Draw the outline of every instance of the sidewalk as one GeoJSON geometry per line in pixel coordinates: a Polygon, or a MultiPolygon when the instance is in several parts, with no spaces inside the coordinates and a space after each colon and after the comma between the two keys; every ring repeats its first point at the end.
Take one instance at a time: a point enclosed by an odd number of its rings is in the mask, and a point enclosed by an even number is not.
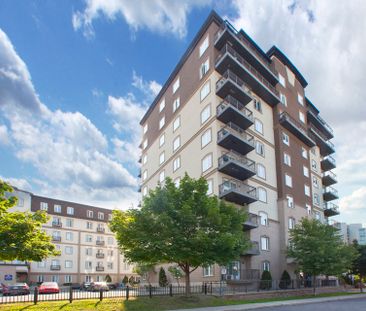
{"type": "MultiPolygon", "coordinates": [[[[284,306],[305,304],[314,303],[318,303],[325,302],[343,300],[350,300],[355,299],[366,298],[366,293],[362,294],[359,294],[348,296],[326,297],[316,298],[298,299],[294,300],[280,301],[260,303],[256,303],[237,305],[232,305],[213,307],[209,307],[185,309],[178,309],[181,311],[234,311],[249,310],[253,310],[261,308],[266,308],[284,306]]],[[[169,310],[172,311],[178,311],[178,310],[169,310]]]]}

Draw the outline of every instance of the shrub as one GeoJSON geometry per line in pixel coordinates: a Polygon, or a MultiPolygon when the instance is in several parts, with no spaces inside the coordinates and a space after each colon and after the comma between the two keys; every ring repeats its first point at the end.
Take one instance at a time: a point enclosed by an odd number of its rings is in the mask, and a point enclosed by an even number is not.
{"type": "Polygon", "coordinates": [[[261,277],[260,284],[259,288],[262,290],[268,290],[272,288],[272,277],[270,272],[265,270],[262,274],[261,277]]]}
{"type": "Polygon", "coordinates": [[[163,267],[161,267],[159,273],[159,286],[161,287],[165,287],[169,284],[168,283],[167,277],[165,271],[163,267]]]}
{"type": "Polygon", "coordinates": [[[281,277],[279,285],[279,288],[284,289],[286,289],[290,287],[291,285],[291,278],[289,274],[286,270],[284,270],[281,277]]]}
{"type": "Polygon", "coordinates": [[[126,285],[127,285],[127,284],[129,281],[128,277],[126,276],[128,275],[125,275],[122,281],[123,284],[126,285]]]}
{"type": "Polygon", "coordinates": [[[105,282],[109,283],[112,282],[111,276],[110,275],[106,275],[105,280],[105,282]]]}

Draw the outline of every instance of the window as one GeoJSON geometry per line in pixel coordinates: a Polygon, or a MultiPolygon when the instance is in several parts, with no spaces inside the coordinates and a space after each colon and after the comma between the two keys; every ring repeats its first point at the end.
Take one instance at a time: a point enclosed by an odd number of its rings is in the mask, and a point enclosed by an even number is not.
{"type": "Polygon", "coordinates": [[[320,205],[320,201],[319,196],[317,193],[314,193],[313,198],[314,204],[318,206],[320,205]]]}
{"type": "Polygon", "coordinates": [[[199,50],[199,57],[201,57],[207,49],[209,45],[209,37],[207,36],[201,44],[199,50]]]}
{"type": "Polygon", "coordinates": [[[143,149],[146,149],[148,144],[148,139],[145,139],[143,142],[143,146],[142,144],[143,149]]]}
{"type": "Polygon", "coordinates": [[[302,148],[302,152],[301,153],[303,158],[307,159],[308,158],[308,154],[307,150],[303,147],[302,148]]]}
{"type": "Polygon", "coordinates": [[[258,196],[258,200],[259,200],[266,203],[267,201],[267,192],[264,188],[258,187],[257,190],[258,196]]]}
{"type": "Polygon", "coordinates": [[[85,264],[85,269],[92,269],[92,262],[90,261],[86,261],[85,264]]]}
{"type": "Polygon", "coordinates": [[[107,269],[111,270],[112,268],[113,270],[113,262],[107,262],[107,269]]]}
{"type": "Polygon", "coordinates": [[[294,208],[294,200],[292,196],[288,195],[286,196],[287,202],[287,206],[290,208],[294,208]]]}
{"type": "Polygon", "coordinates": [[[147,187],[144,187],[142,192],[143,196],[146,196],[147,195],[147,191],[148,191],[147,187]]]}
{"type": "Polygon", "coordinates": [[[65,260],[65,268],[72,268],[73,264],[74,263],[70,260],[65,260]]]}
{"type": "Polygon", "coordinates": [[[71,232],[66,232],[66,240],[71,241],[73,240],[73,233],[71,232]]]}
{"type": "Polygon", "coordinates": [[[92,254],[92,248],[87,248],[85,249],[86,253],[87,256],[91,256],[92,254]]]}
{"type": "Polygon", "coordinates": [[[55,203],[54,208],[54,212],[57,213],[61,213],[61,205],[56,205],[55,203]]]}
{"type": "Polygon", "coordinates": [[[176,188],[178,188],[180,186],[180,182],[181,178],[179,177],[175,179],[174,182],[176,188]]]}
{"type": "Polygon", "coordinates": [[[211,195],[213,192],[213,181],[214,180],[210,179],[208,180],[207,181],[207,187],[208,185],[207,195],[211,195]]]}
{"type": "Polygon", "coordinates": [[[100,220],[104,220],[104,213],[102,212],[98,212],[98,219],[100,220]]]}
{"type": "Polygon", "coordinates": [[[23,207],[24,205],[24,199],[23,198],[19,198],[18,196],[18,200],[17,205],[19,207],[23,207]]]}
{"type": "Polygon", "coordinates": [[[93,229],[93,223],[91,222],[87,222],[86,224],[86,228],[89,229],[93,229]]]}
{"type": "Polygon", "coordinates": [[[37,278],[37,282],[40,283],[44,282],[44,275],[38,275],[37,278]]]}
{"type": "Polygon", "coordinates": [[[200,98],[201,102],[207,97],[210,92],[210,80],[206,82],[201,89],[200,94],[200,98]]]}
{"type": "Polygon", "coordinates": [[[162,184],[164,182],[165,178],[165,171],[164,170],[160,172],[159,177],[159,182],[162,184]]]}
{"type": "Polygon", "coordinates": [[[305,166],[303,166],[303,174],[305,177],[309,177],[309,168],[305,166]]]}
{"type": "Polygon", "coordinates": [[[265,166],[264,166],[261,164],[257,164],[257,176],[263,179],[266,179],[266,171],[265,166]]]}
{"type": "Polygon", "coordinates": [[[180,126],[180,116],[178,116],[173,123],[173,132],[177,130],[180,126]]]}
{"type": "Polygon", "coordinates": [[[300,110],[299,112],[299,118],[301,122],[305,124],[305,117],[304,112],[303,114],[300,110]]]}
{"type": "Polygon", "coordinates": [[[143,134],[146,134],[148,129],[148,124],[145,124],[143,128],[143,134]]]}
{"type": "Polygon", "coordinates": [[[179,148],[181,143],[180,140],[180,136],[179,136],[175,138],[173,142],[173,152],[174,152],[179,148]]]}
{"type": "Polygon", "coordinates": [[[85,239],[87,243],[88,242],[92,242],[92,235],[86,235],[85,239]]]}
{"type": "Polygon", "coordinates": [[[89,218],[93,218],[93,211],[88,210],[87,213],[87,217],[89,218]]]}
{"type": "Polygon", "coordinates": [[[179,76],[175,82],[174,81],[173,88],[173,94],[177,91],[180,86],[180,80],[179,76]]]}
{"type": "Polygon", "coordinates": [[[213,164],[212,158],[212,154],[209,154],[205,156],[202,160],[202,172],[204,172],[211,168],[213,164]]]}
{"type": "Polygon", "coordinates": [[[290,166],[291,166],[291,156],[289,154],[285,153],[284,154],[284,164],[290,166]]]}
{"type": "Polygon", "coordinates": [[[304,185],[304,191],[305,195],[310,197],[310,187],[308,185],[304,185]]]}
{"type": "Polygon", "coordinates": [[[279,78],[279,80],[280,84],[284,87],[286,87],[286,85],[285,78],[280,74],[278,74],[279,78]]]}
{"type": "Polygon", "coordinates": [[[108,245],[113,245],[114,243],[114,241],[113,237],[108,237],[107,242],[108,245]]]}
{"type": "Polygon", "coordinates": [[[289,136],[287,134],[283,132],[282,135],[282,139],[283,143],[289,146],[290,144],[289,136]]]}
{"type": "Polygon", "coordinates": [[[203,148],[211,142],[212,138],[212,133],[211,128],[207,130],[202,134],[201,139],[201,148],[203,148]]]}
{"type": "Polygon", "coordinates": [[[180,106],[180,97],[176,98],[173,102],[173,112],[175,112],[180,106]]]}
{"type": "Polygon", "coordinates": [[[210,117],[211,115],[211,105],[207,105],[201,112],[201,124],[205,123],[210,117]]]}
{"type": "Polygon", "coordinates": [[[147,170],[144,170],[143,175],[143,179],[142,177],[143,181],[147,179],[148,173],[147,175],[147,170]]]}
{"type": "Polygon", "coordinates": [[[65,275],[65,279],[64,277],[65,283],[72,283],[72,276],[70,275],[65,275]]]}
{"type": "Polygon", "coordinates": [[[45,268],[46,266],[46,261],[40,261],[42,262],[37,262],[37,267],[40,268],[45,268]]]}
{"type": "Polygon", "coordinates": [[[199,75],[200,73],[200,79],[206,75],[209,70],[209,59],[208,59],[203,63],[201,65],[200,70],[199,75]]]}
{"type": "Polygon", "coordinates": [[[319,212],[315,212],[315,219],[320,220],[321,218],[320,213],[319,212]]]}
{"type": "Polygon", "coordinates": [[[270,271],[270,262],[268,261],[263,261],[262,264],[262,270],[265,271],[270,271]]]}
{"type": "Polygon", "coordinates": [[[66,227],[73,227],[73,219],[66,219],[66,227]]]}
{"type": "Polygon", "coordinates": [[[268,224],[268,217],[267,213],[263,212],[259,212],[260,222],[260,224],[264,226],[268,226],[269,222],[268,224]]]}
{"type": "Polygon", "coordinates": [[[265,153],[265,149],[264,144],[259,141],[256,141],[256,145],[255,148],[256,146],[255,150],[256,148],[256,153],[264,157],[265,153]]]}
{"type": "Polygon", "coordinates": [[[72,207],[67,207],[67,214],[70,215],[74,215],[74,208],[72,207]]]}
{"type": "Polygon", "coordinates": [[[302,105],[303,107],[304,103],[304,99],[303,96],[298,93],[298,103],[302,105]]]}
{"type": "Polygon", "coordinates": [[[159,147],[162,147],[164,145],[165,141],[165,133],[161,135],[159,139],[159,147]]]}
{"type": "Polygon", "coordinates": [[[286,186],[291,187],[292,187],[292,177],[286,174],[285,175],[285,182],[286,186]]]}
{"type": "Polygon", "coordinates": [[[269,237],[263,236],[262,236],[260,240],[261,242],[261,250],[267,250],[268,252],[269,248],[269,237]]]}
{"type": "Polygon", "coordinates": [[[289,217],[288,222],[288,228],[290,229],[294,229],[295,225],[295,219],[291,217],[289,217]]]}
{"type": "Polygon", "coordinates": [[[74,254],[73,253],[73,247],[69,246],[66,246],[65,249],[65,254],[70,255],[74,254]]]}
{"type": "Polygon", "coordinates": [[[319,184],[318,180],[314,175],[313,178],[313,185],[315,188],[319,188],[319,184]]]}
{"type": "Polygon", "coordinates": [[[165,124],[165,116],[164,116],[160,119],[159,124],[159,131],[165,124]]]}
{"type": "Polygon", "coordinates": [[[85,278],[85,282],[89,283],[93,280],[92,279],[90,275],[86,275],[85,278]]]}
{"type": "Polygon", "coordinates": [[[160,154],[159,159],[159,165],[163,164],[165,160],[165,152],[164,151],[160,154]]]}
{"type": "Polygon", "coordinates": [[[48,203],[44,202],[41,202],[40,205],[40,209],[46,211],[48,210],[48,203]]]}
{"type": "Polygon", "coordinates": [[[214,275],[213,273],[213,269],[214,269],[213,265],[211,265],[203,267],[203,277],[209,277],[214,275]]]}
{"type": "Polygon", "coordinates": [[[260,120],[256,119],[255,120],[254,125],[255,123],[255,129],[258,133],[263,134],[263,124],[260,120]]]}
{"type": "Polygon", "coordinates": [[[262,112],[262,106],[260,101],[256,99],[254,99],[254,104],[253,102],[254,108],[255,109],[260,112],[262,112]]]}
{"type": "Polygon", "coordinates": [[[165,99],[164,99],[160,102],[159,107],[159,112],[161,112],[165,107],[165,99]]]}
{"type": "Polygon", "coordinates": [[[54,216],[52,221],[52,225],[61,226],[62,224],[61,219],[60,217],[56,217],[54,216]]]}
{"type": "Polygon", "coordinates": [[[51,281],[54,282],[58,283],[59,281],[59,275],[52,275],[51,277],[51,281]]]}
{"type": "Polygon", "coordinates": [[[174,172],[179,169],[181,165],[181,161],[180,157],[177,157],[173,162],[173,172],[174,172]]]}
{"type": "Polygon", "coordinates": [[[113,250],[108,250],[107,252],[107,256],[112,257],[113,255],[113,250]]]}
{"type": "Polygon", "coordinates": [[[317,162],[316,161],[312,159],[312,169],[316,171],[317,171],[317,162]]]}
{"type": "Polygon", "coordinates": [[[306,204],[306,207],[308,215],[311,215],[312,211],[311,206],[312,205],[306,204]]]}
{"type": "Polygon", "coordinates": [[[147,162],[147,155],[145,155],[147,154],[143,155],[142,159],[142,163],[145,165],[147,162]]]}
{"type": "Polygon", "coordinates": [[[280,94],[280,102],[285,106],[287,106],[287,99],[285,95],[281,93],[280,94]]]}
{"type": "Polygon", "coordinates": [[[112,214],[108,214],[108,221],[111,221],[113,216],[112,214]]]}

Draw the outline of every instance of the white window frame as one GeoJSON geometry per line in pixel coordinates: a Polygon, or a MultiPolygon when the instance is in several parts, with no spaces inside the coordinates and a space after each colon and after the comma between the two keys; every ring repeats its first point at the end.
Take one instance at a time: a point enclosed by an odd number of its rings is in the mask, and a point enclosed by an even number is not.
{"type": "Polygon", "coordinates": [[[174,152],[178,150],[180,148],[181,144],[180,136],[177,136],[173,141],[173,152],[174,152]]]}
{"type": "Polygon", "coordinates": [[[288,187],[292,188],[293,186],[292,180],[292,176],[291,176],[287,174],[285,174],[285,185],[288,187]]]}
{"type": "Polygon", "coordinates": [[[260,244],[261,250],[265,251],[269,251],[270,249],[270,240],[268,236],[261,236],[260,239],[260,244]]]}
{"type": "Polygon", "coordinates": [[[144,166],[147,162],[147,154],[144,154],[142,158],[142,162],[144,166]]]}
{"type": "Polygon", "coordinates": [[[300,105],[304,106],[304,97],[300,94],[298,92],[297,100],[300,105]]]}
{"type": "Polygon", "coordinates": [[[57,213],[62,213],[62,209],[61,205],[57,204],[54,204],[54,212],[57,213]]]}
{"type": "Polygon", "coordinates": [[[179,128],[181,124],[181,119],[179,115],[174,121],[173,124],[173,132],[174,132],[179,128]]]}
{"type": "Polygon", "coordinates": [[[292,208],[294,208],[294,200],[292,196],[288,195],[286,197],[287,203],[287,207],[292,208]]]}
{"type": "Polygon", "coordinates": [[[305,124],[305,114],[301,111],[299,111],[299,118],[302,123],[305,124]]]}
{"type": "Polygon", "coordinates": [[[71,246],[65,246],[65,254],[70,255],[74,254],[73,253],[73,247],[71,246]]]}
{"type": "Polygon", "coordinates": [[[143,142],[142,144],[143,150],[147,148],[148,144],[148,139],[146,138],[143,142]]]}
{"type": "Polygon", "coordinates": [[[173,164],[173,172],[177,171],[181,166],[181,159],[179,155],[178,157],[174,159],[173,164]]]}
{"type": "Polygon", "coordinates": [[[256,99],[254,99],[253,104],[254,109],[260,112],[262,112],[262,104],[260,100],[256,99]]]}
{"type": "Polygon", "coordinates": [[[71,260],[65,260],[65,268],[69,269],[73,268],[73,261],[71,260]]]}
{"type": "Polygon", "coordinates": [[[310,186],[305,184],[304,187],[304,192],[306,196],[310,197],[311,195],[310,186]]]}
{"type": "Polygon", "coordinates": [[[295,218],[291,217],[289,217],[288,220],[288,228],[289,230],[294,229],[296,221],[295,222],[295,218]]]}
{"type": "Polygon", "coordinates": [[[267,260],[266,260],[262,262],[262,271],[270,271],[270,262],[267,260]]]}
{"type": "Polygon", "coordinates": [[[93,218],[94,216],[94,215],[93,211],[89,210],[87,210],[87,218],[93,218]]]}
{"type": "Polygon", "coordinates": [[[265,145],[261,142],[257,140],[256,141],[256,146],[255,144],[256,153],[262,156],[263,157],[265,157],[265,145]]]}
{"type": "Polygon", "coordinates": [[[177,97],[173,102],[173,114],[180,106],[180,97],[177,97]]]}
{"type": "Polygon", "coordinates": [[[278,72],[279,83],[284,87],[286,87],[286,81],[284,76],[283,76],[279,73],[278,72]]]}
{"type": "Polygon", "coordinates": [[[208,72],[210,68],[209,59],[209,57],[206,61],[201,64],[199,73],[200,77],[201,80],[208,72]]]}
{"type": "Polygon", "coordinates": [[[165,161],[165,151],[164,151],[160,153],[159,158],[159,165],[162,165],[165,161]]]}
{"type": "Polygon", "coordinates": [[[207,190],[207,195],[209,195],[213,194],[213,181],[212,179],[208,179],[207,182],[208,189],[207,190]]]}
{"type": "Polygon", "coordinates": [[[165,133],[163,133],[159,138],[159,147],[162,147],[165,143],[165,133]]]}
{"type": "Polygon", "coordinates": [[[284,132],[282,132],[282,139],[283,143],[287,145],[288,146],[290,146],[290,140],[289,135],[284,132]]]}
{"type": "Polygon", "coordinates": [[[211,90],[211,84],[209,79],[202,87],[200,91],[200,100],[201,102],[210,94],[211,90]]]}
{"type": "Polygon", "coordinates": [[[211,128],[207,129],[201,136],[201,149],[202,149],[209,144],[212,140],[212,132],[211,128]]]}
{"type": "Polygon", "coordinates": [[[308,152],[303,146],[302,149],[301,153],[303,158],[308,159],[308,152]]]}
{"type": "Polygon", "coordinates": [[[309,168],[307,166],[303,166],[303,174],[305,177],[309,177],[309,168]]]}
{"type": "Polygon", "coordinates": [[[74,215],[74,208],[69,206],[67,208],[67,214],[70,215],[74,215]]]}
{"type": "Polygon", "coordinates": [[[148,124],[146,123],[143,128],[143,134],[146,134],[148,129],[148,124]]]}
{"type": "Polygon", "coordinates": [[[267,226],[269,225],[268,218],[268,214],[262,211],[261,210],[258,214],[260,219],[260,224],[263,226],[267,226]]]}
{"type": "Polygon", "coordinates": [[[263,135],[264,131],[263,130],[263,124],[259,119],[255,119],[254,122],[255,127],[255,131],[263,135]]]}
{"type": "Polygon", "coordinates": [[[159,107],[159,112],[161,112],[165,107],[165,98],[160,102],[159,107]]]}
{"type": "Polygon", "coordinates": [[[257,175],[259,178],[266,179],[266,170],[265,166],[259,163],[257,163],[257,175]]]}
{"type": "Polygon", "coordinates": [[[213,265],[209,265],[204,267],[203,268],[203,277],[210,277],[214,276],[214,267],[213,265]]]}
{"type": "Polygon", "coordinates": [[[209,120],[211,116],[211,104],[210,104],[206,106],[202,109],[202,110],[200,114],[201,125],[208,121],[209,120]]]}
{"type": "Polygon", "coordinates": [[[180,86],[180,77],[178,77],[173,84],[173,89],[172,87],[173,94],[175,94],[179,88],[180,86]]]}
{"type": "Polygon", "coordinates": [[[285,95],[281,93],[280,94],[280,101],[283,105],[287,107],[287,99],[285,95]]]}
{"type": "Polygon", "coordinates": [[[165,116],[162,116],[159,121],[159,130],[163,128],[165,124],[165,116]]]}
{"type": "Polygon", "coordinates": [[[165,170],[162,170],[159,174],[159,181],[161,185],[165,180],[165,170]]]}
{"type": "Polygon", "coordinates": [[[258,200],[262,202],[267,203],[267,191],[266,189],[262,187],[258,187],[257,190],[257,192],[258,200]]]}
{"type": "Polygon", "coordinates": [[[147,170],[144,170],[142,176],[142,180],[145,181],[147,179],[148,175],[148,174],[147,170]]]}
{"type": "Polygon", "coordinates": [[[202,173],[204,173],[210,169],[213,165],[213,157],[212,153],[208,154],[201,160],[201,169],[202,173]]]}
{"type": "Polygon", "coordinates": [[[207,36],[202,42],[199,48],[199,57],[201,57],[205,52],[208,49],[209,45],[209,37],[207,34],[207,36]]]}
{"type": "Polygon", "coordinates": [[[291,167],[291,156],[285,152],[284,153],[284,164],[290,167],[291,167]]]}
{"type": "Polygon", "coordinates": [[[40,210],[47,211],[48,211],[48,203],[46,202],[40,202],[40,210]]]}

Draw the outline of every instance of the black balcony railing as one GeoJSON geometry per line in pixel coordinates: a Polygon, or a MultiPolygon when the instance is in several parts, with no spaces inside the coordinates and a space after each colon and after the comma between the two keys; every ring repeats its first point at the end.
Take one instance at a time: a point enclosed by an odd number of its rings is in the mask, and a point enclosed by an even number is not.
{"type": "Polygon", "coordinates": [[[104,271],[104,267],[102,266],[96,266],[96,271],[104,271]]]}
{"type": "Polygon", "coordinates": [[[96,231],[100,233],[104,233],[105,232],[105,228],[103,227],[98,227],[97,226],[96,231]]]}
{"type": "Polygon", "coordinates": [[[328,203],[324,203],[323,207],[324,209],[324,214],[327,218],[328,217],[334,216],[339,214],[339,209],[337,205],[333,203],[329,202],[328,203]]]}
{"type": "Polygon", "coordinates": [[[52,265],[50,266],[50,270],[61,270],[61,265],[57,264],[56,265],[52,265]]]}
{"type": "Polygon", "coordinates": [[[255,241],[251,241],[251,247],[245,251],[243,255],[248,255],[250,256],[255,255],[259,255],[260,253],[259,246],[259,242],[255,241]]]}
{"type": "Polygon", "coordinates": [[[52,227],[62,227],[62,222],[60,221],[52,221],[52,227]]]}
{"type": "Polygon", "coordinates": [[[338,191],[332,187],[330,186],[323,188],[323,197],[325,201],[329,201],[334,200],[339,198],[338,195],[338,191]]]}
{"type": "Polygon", "coordinates": [[[336,162],[334,158],[332,156],[328,155],[329,156],[325,156],[321,161],[321,167],[323,171],[327,171],[332,169],[336,167],[336,162]]]}
{"type": "Polygon", "coordinates": [[[102,246],[105,245],[105,241],[103,240],[96,240],[96,245],[102,246]]]}
{"type": "Polygon", "coordinates": [[[244,230],[250,230],[258,227],[258,215],[251,213],[248,214],[248,219],[243,223],[244,230]]]}
{"type": "Polygon", "coordinates": [[[313,126],[311,126],[309,131],[310,137],[318,143],[320,149],[320,153],[323,157],[324,156],[331,154],[335,152],[335,148],[333,143],[330,141],[328,139],[322,132],[313,126]]]}
{"type": "Polygon", "coordinates": [[[105,257],[105,254],[101,252],[97,252],[96,254],[96,258],[99,258],[100,259],[105,257]]]}
{"type": "Polygon", "coordinates": [[[232,151],[230,151],[222,155],[218,160],[218,170],[223,173],[233,177],[240,180],[244,180],[256,174],[255,166],[255,162],[251,160],[246,157],[232,151]]]}
{"type": "Polygon", "coordinates": [[[334,173],[330,171],[327,171],[322,174],[322,179],[323,185],[328,186],[329,186],[333,184],[337,183],[337,177],[334,173]]]}
{"type": "Polygon", "coordinates": [[[245,204],[249,204],[257,201],[256,194],[256,188],[237,180],[233,179],[223,182],[219,187],[219,197],[231,202],[242,205],[245,204]]]}
{"type": "Polygon", "coordinates": [[[325,120],[320,117],[319,114],[317,114],[311,110],[308,110],[308,120],[315,126],[320,129],[324,136],[326,136],[327,139],[330,139],[334,137],[333,133],[333,129],[327,124],[325,120]]]}
{"type": "Polygon", "coordinates": [[[57,242],[61,241],[61,236],[52,236],[52,241],[57,242]]]}

